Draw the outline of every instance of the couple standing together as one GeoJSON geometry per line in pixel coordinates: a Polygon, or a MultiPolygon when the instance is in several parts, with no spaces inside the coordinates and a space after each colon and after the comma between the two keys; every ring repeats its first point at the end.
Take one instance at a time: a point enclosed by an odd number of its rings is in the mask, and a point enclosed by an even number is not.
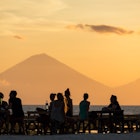
{"type": "Polygon", "coordinates": [[[52,94],[50,95],[50,99],[52,99],[50,103],[50,112],[51,128],[51,133],[53,134],[57,134],[57,130],[59,130],[58,134],[59,133],[62,134],[64,130],[63,130],[66,116],[67,117],[72,117],[73,115],[73,106],[72,99],[70,97],[70,92],[68,87],[65,91],[65,98],[64,98],[62,93],[52,94]],[[54,100],[56,94],[57,98],[57,100],[54,100]]]}

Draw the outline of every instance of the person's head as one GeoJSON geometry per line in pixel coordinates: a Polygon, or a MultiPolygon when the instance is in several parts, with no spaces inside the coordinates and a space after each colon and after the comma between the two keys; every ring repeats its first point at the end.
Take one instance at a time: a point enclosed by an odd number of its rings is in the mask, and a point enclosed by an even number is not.
{"type": "Polygon", "coordinates": [[[88,93],[84,93],[83,97],[85,101],[86,100],[88,99],[88,93]]]}
{"type": "Polygon", "coordinates": [[[0,97],[1,99],[4,98],[4,95],[1,91],[0,93],[0,97]]]}
{"type": "Polygon", "coordinates": [[[113,95],[111,95],[110,101],[112,102],[110,103],[115,103],[117,100],[117,96],[113,95]]]}
{"type": "Polygon", "coordinates": [[[9,93],[10,98],[15,98],[17,94],[18,93],[14,90],[11,90],[10,95],[9,93]]]}
{"type": "Polygon", "coordinates": [[[54,101],[56,94],[55,93],[51,93],[50,96],[50,100],[53,101],[54,101]]]}
{"type": "Polygon", "coordinates": [[[65,91],[65,96],[68,97],[70,96],[70,92],[68,87],[65,91]]]}
{"type": "Polygon", "coordinates": [[[62,93],[57,93],[57,99],[63,101],[64,98],[62,93]]]}

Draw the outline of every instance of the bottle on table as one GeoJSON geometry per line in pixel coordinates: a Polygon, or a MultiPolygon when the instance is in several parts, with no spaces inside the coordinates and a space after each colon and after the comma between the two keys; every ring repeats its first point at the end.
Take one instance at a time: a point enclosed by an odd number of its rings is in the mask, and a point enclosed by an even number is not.
{"type": "Polygon", "coordinates": [[[49,107],[48,100],[46,100],[45,108],[47,112],[48,110],[49,112],[49,107]]]}

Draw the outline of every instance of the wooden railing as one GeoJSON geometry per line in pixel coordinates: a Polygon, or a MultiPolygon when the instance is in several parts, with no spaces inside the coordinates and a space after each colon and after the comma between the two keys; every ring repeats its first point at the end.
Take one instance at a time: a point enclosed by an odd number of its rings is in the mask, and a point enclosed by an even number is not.
{"type": "MultiPolygon", "coordinates": [[[[96,131],[96,133],[108,133],[112,132],[117,133],[126,133],[140,130],[140,114],[132,114],[134,115],[123,114],[123,118],[119,118],[115,116],[115,119],[113,114],[117,112],[99,111],[94,111],[97,115],[94,119],[94,116],[84,121],[84,127],[79,126],[80,120],[78,115],[76,115],[72,117],[66,117],[65,126],[64,125],[65,133],[74,133],[74,134],[82,132],[87,133],[92,133],[92,131],[96,131]],[[84,130],[84,131],[81,130],[85,129],[84,130]]],[[[24,121],[24,125],[25,129],[24,130],[26,135],[46,134],[50,134],[50,128],[51,124],[49,119],[45,125],[47,124],[47,130],[45,127],[43,123],[43,121],[39,121],[38,118],[39,118],[41,114],[45,114],[47,116],[49,115],[48,112],[29,111],[28,110],[25,114],[24,121]]],[[[9,119],[5,120],[4,124],[1,126],[0,127],[0,132],[4,132],[8,133],[10,127],[7,127],[8,122],[10,126],[9,117],[9,119]]]]}

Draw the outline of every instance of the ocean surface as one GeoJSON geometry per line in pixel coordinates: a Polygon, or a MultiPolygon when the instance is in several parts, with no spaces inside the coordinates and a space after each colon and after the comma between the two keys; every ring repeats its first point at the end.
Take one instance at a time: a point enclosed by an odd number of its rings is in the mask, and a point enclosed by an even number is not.
{"type": "MultiPolygon", "coordinates": [[[[124,110],[124,114],[140,114],[140,106],[121,106],[122,110],[124,110]]],[[[25,113],[28,111],[35,111],[37,107],[41,107],[41,108],[45,109],[45,105],[23,105],[23,109],[25,113]]],[[[101,105],[93,105],[95,106],[90,106],[90,111],[95,111],[100,110],[107,105],[102,106],[104,105],[100,106],[101,105]]],[[[75,115],[79,114],[79,106],[78,105],[74,105],[73,108],[73,114],[75,115]]]]}

